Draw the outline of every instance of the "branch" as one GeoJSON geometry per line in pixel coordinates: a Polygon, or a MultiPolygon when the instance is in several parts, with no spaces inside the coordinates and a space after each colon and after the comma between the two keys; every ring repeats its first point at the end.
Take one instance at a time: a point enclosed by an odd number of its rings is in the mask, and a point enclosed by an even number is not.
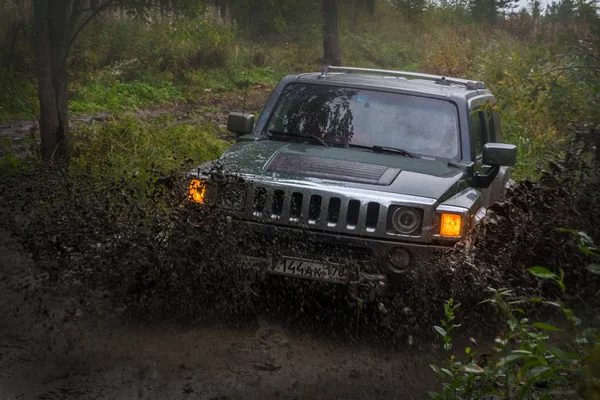
{"type": "Polygon", "coordinates": [[[591,58],[600,61],[600,56],[598,56],[594,54],[586,52],[573,52],[571,53],[566,53],[560,56],[559,58],[561,59],[567,57],[572,57],[591,58]]]}
{"type": "MultiPolygon", "coordinates": [[[[12,31],[13,36],[9,47],[8,46],[9,51],[8,52],[5,56],[6,56],[5,61],[5,68],[9,68],[12,62],[12,58],[18,37],[20,31],[25,30],[25,26],[23,22],[21,22],[15,27],[13,24],[13,33],[12,31]]],[[[7,41],[10,34],[10,28],[8,33],[7,31],[7,41]]]]}
{"type": "Polygon", "coordinates": [[[592,44],[587,44],[587,47],[585,44],[581,43],[576,43],[574,47],[578,48],[582,55],[591,57],[595,59],[600,60],[600,56],[595,54],[594,55],[593,49],[590,48],[592,44]]]}
{"type": "Polygon", "coordinates": [[[553,68],[543,73],[538,75],[533,75],[536,77],[542,77],[549,74],[553,72],[564,72],[569,70],[580,69],[589,69],[596,70],[600,71],[600,66],[586,65],[579,65],[577,66],[573,66],[559,67],[553,68]]]}
{"type": "Polygon", "coordinates": [[[12,107],[21,112],[29,116],[33,120],[39,120],[39,115],[35,107],[35,105],[30,102],[22,89],[17,87],[13,79],[8,80],[11,90],[12,88],[12,95],[17,98],[21,99],[22,108],[16,101],[12,103],[12,107]]]}
{"type": "Polygon", "coordinates": [[[116,4],[115,0],[106,0],[106,2],[94,9],[89,9],[94,11],[87,17],[79,27],[74,33],[71,38],[71,44],[72,44],[84,28],[101,12],[111,7],[116,4]]]}
{"type": "Polygon", "coordinates": [[[70,37],[75,27],[77,18],[79,15],[79,11],[81,4],[81,0],[73,0],[73,2],[71,14],[69,17],[68,28],[68,36],[70,37]]]}

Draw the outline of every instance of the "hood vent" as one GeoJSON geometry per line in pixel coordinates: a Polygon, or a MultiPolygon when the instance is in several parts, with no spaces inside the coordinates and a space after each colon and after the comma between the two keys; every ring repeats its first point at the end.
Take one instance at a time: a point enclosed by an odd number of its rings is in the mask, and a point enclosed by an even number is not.
{"type": "Polygon", "coordinates": [[[268,166],[266,170],[270,172],[282,173],[306,176],[325,179],[387,186],[391,184],[401,171],[400,169],[379,165],[343,160],[302,155],[282,152],[275,157],[268,166]]]}

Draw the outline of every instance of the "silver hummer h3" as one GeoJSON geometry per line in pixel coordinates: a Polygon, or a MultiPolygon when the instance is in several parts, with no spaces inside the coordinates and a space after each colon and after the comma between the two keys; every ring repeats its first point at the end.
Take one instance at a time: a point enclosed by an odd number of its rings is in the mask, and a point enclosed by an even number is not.
{"type": "Polygon", "coordinates": [[[391,293],[401,287],[403,274],[409,269],[422,267],[465,237],[470,228],[485,215],[490,204],[501,200],[510,181],[510,168],[516,161],[516,146],[502,143],[502,133],[495,98],[482,82],[406,72],[326,66],[322,72],[287,76],[274,90],[255,124],[253,114],[231,113],[228,120],[228,130],[237,134],[237,142],[217,160],[205,163],[189,173],[189,202],[214,207],[243,229],[237,251],[243,259],[267,276],[273,274],[345,284],[354,291],[366,291],[371,298],[391,293]]]}

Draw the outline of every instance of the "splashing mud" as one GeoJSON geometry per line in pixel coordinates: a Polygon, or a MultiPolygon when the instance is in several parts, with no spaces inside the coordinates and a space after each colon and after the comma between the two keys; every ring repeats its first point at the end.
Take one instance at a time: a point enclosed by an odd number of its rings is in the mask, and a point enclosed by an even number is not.
{"type": "Polygon", "coordinates": [[[555,230],[561,226],[585,231],[597,239],[600,233],[598,177],[582,156],[570,152],[564,162],[552,165],[538,182],[523,181],[509,191],[506,201],[489,208],[487,218],[477,226],[466,241],[427,267],[408,271],[399,295],[380,304],[362,304],[338,286],[258,276],[243,266],[237,256],[243,247],[276,255],[284,239],[261,241],[244,235],[231,221],[210,209],[196,210],[184,205],[177,177],[159,179],[147,198],[135,198],[126,180],[106,182],[89,175],[69,176],[45,173],[36,169],[1,179],[2,223],[0,270],[0,394],[50,399],[83,398],[186,398],[192,395],[203,399],[256,398],[421,398],[437,383],[427,364],[443,357],[432,339],[432,325],[441,319],[443,301],[451,297],[463,304],[460,314],[468,334],[493,335],[495,325],[488,308],[477,304],[487,296],[487,287],[509,287],[521,296],[553,292],[528,275],[526,269],[534,265],[567,269],[568,285],[580,298],[590,298],[589,276],[580,273],[584,260],[573,237],[555,230]]]}

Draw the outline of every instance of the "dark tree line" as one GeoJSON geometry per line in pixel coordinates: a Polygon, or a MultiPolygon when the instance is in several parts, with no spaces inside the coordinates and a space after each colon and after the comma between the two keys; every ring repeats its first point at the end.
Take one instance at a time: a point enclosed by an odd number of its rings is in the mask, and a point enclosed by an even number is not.
{"type": "MultiPolygon", "coordinates": [[[[101,13],[116,8],[125,10],[132,15],[143,15],[151,10],[166,13],[197,13],[203,10],[204,2],[199,1],[151,0],[32,0],[31,5],[33,12],[33,23],[35,35],[35,55],[37,68],[38,94],[40,109],[40,119],[41,153],[44,161],[50,164],[68,165],[70,158],[70,139],[68,109],[68,84],[67,59],[73,42],[88,23],[101,13]]],[[[328,64],[341,65],[341,60],[338,27],[338,0],[322,0],[324,61],[328,64]]],[[[228,7],[227,2],[220,1],[219,6],[228,7]]]]}
{"type": "MultiPolygon", "coordinates": [[[[341,11],[352,10],[348,18],[355,22],[362,16],[375,15],[377,0],[130,0],[0,0],[0,9],[13,8],[19,15],[6,33],[5,48],[0,51],[9,55],[4,59],[9,63],[16,38],[33,26],[40,112],[41,152],[45,162],[67,165],[70,158],[70,139],[68,119],[68,89],[67,58],[73,43],[89,23],[99,15],[117,10],[131,17],[148,17],[152,15],[165,14],[171,17],[196,15],[203,12],[206,6],[220,9],[222,14],[228,16],[247,33],[249,39],[276,31],[282,32],[286,23],[292,21],[301,22],[300,37],[307,29],[306,21],[317,26],[313,29],[323,36],[323,64],[340,65],[342,61],[339,32],[341,11]]],[[[557,0],[544,10],[539,0],[530,0],[528,9],[517,15],[513,10],[513,0],[442,0],[438,3],[431,3],[426,0],[389,0],[388,2],[405,14],[407,22],[417,18],[429,7],[445,8],[469,14],[472,22],[487,24],[495,24],[511,15],[514,21],[526,21],[526,25],[536,32],[543,23],[566,27],[574,21],[597,25],[597,9],[592,0],[557,0]]],[[[598,46],[592,44],[579,51],[589,59],[596,60],[598,46]]]]}

